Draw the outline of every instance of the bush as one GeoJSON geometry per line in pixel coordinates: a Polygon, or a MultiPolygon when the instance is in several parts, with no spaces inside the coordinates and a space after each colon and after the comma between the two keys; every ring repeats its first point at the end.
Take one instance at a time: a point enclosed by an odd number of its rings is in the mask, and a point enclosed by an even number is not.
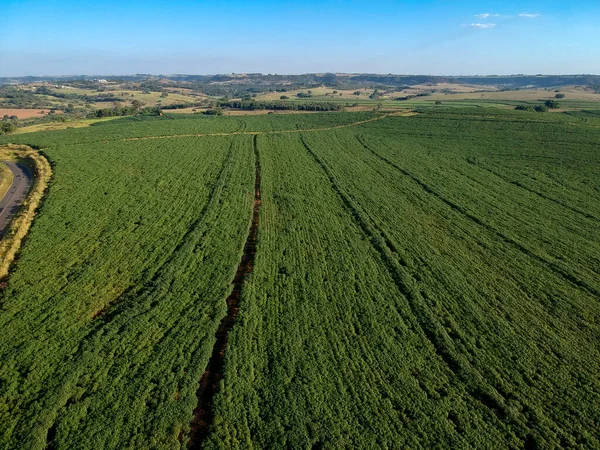
{"type": "Polygon", "coordinates": [[[533,106],[527,105],[519,105],[515,107],[515,110],[526,111],[530,111],[530,112],[535,110],[533,106]]]}
{"type": "Polygon", "coordinates": [[[547,108],[552,109],[557,109],[561,106],[559,106],[559,102],[555,100],[547,100],[544,104],[547,108]]]}
{"type": "Polygon", "coordinates": [[[537,112],[546,112],[548,111],[548,107],[544,104],[545,105],[539,105],[535,106],[534,110],[537,112]]]}
{"type": "Polygon", "coordinates": [[[4,121],[0,122],[0,135],[10,134],[15,131],[17,127],[13,122],[7,121],[4,121]]]}
{"type": "Polygon", "coordinates": [[[208,115],[223,115],[223,110],[219,107],[213,109],[209,109],[203,112],[203,114],[208,115]]]}
{"type": "Polygon", "coordinates": [[[285,95],[281,95],[280,98],[282,100],[289,99],[289,97],[285,95]]]}
{"type": "Polygon", "coordinates": [[[557,94],[556,93],[555,98],[560,99],[565,98],[565,94],[559,93],[561,94],[557,94]]]}

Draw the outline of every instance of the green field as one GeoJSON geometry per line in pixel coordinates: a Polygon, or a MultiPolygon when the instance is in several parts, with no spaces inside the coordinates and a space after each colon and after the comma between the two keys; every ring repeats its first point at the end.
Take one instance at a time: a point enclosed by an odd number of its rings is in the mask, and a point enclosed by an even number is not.
{"type": "Polygon", "coordinates": [[[53,165],[53,181],[0,298],[0,449],[187,448],[190,440],[199,384],[210,358],[251,223],[256,169],[260,169],[260,203],[256,254],[252,271],[243,284],[239,313],[227,338],[223,378],[211,403],[210,431],[190,445],[205,448],[600,448],[600,115],[597,111],[543,114],[462,104],[459,108],[444,104],[407,117],[366,112],[225,117],[173,116],[113,120],[88,127],[1,137],[0,143],[21,143],[40,148],[53,165]]]}

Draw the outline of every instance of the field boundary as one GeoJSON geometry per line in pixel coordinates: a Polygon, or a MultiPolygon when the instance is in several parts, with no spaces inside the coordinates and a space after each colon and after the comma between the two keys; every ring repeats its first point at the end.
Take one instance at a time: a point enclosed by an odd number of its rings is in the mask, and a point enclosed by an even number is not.
{"type": "Polygon", "coordinates": [[[47,189],[52,173],[51,166],[47,159],[38,152],[29,146],[8,144],[4,146],[0,146],[0,155],[9,159],[24,159],[31,162],[33,166],[32,174],[33,178],[32,187],[30,191],[23,202],[21,211],[17,217],[12,220],[4,236],[0,242],[0,281],[8,275],[10,266],[14,260],[21,246],[23,240],[27,234],[34,220],[38,208],[47,189]]]}
{"type": "Polygon", "coordinates": [[[239,131],[215,133],[199,133],[185,134],[154,136],[149,136],[120,139],[123,141],[138,141],[143,140],[194,137],[223,137],[237,135],[247,135],[251,136],[264,135],[287,134],[305,132],[328,131],[339,129],[348,128],[378,121],[393,116],[408,117],[420,114],[416,112],[410,112],[402,111],[400,112],[396,112],[384,114],[373,118],[346,124],[318,128],[306,129],[298,129],[267,131],[239,131]]]}

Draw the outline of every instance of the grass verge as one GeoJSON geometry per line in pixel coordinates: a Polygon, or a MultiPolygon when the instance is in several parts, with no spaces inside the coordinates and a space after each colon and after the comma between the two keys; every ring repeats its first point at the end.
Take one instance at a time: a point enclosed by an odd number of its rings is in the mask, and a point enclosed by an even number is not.
{"type": "Polygon", "coordinates": [[[10,169],[4,164],[0,164],[0,199],[2,199],[10,187],[13,179],[13,175],[10,169]]]}
{"type": "Polygon", "coordinates": [[[23,204],[20,212],[15,219],[11,222],[10,227],[4,238],[0,242],[0,280],[8,275],[9,268],[17,253],[21,245],[22,240],[26,236],[35,217],[36,211],[48,186],[52,173],[50,164],[39,152],[27,146],[21,145],[10,145],[0,146],[0,159],[19,161],[25,164],[30,168],[33,178],[33,182],[32,187],[23,204]]]}

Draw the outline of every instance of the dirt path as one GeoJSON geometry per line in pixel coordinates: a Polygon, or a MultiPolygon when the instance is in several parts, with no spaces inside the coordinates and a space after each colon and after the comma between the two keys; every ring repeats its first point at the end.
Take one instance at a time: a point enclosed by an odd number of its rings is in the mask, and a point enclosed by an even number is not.
{"type": "Polygon", "coordinates": [[[419,113],[401,111],[403,112],[397,112],[385,114],[374,118],[342,125],[309,129],[299,129],[268,131],[240,131],[234,132],[212,133],[186,134],[138,137],[136,138],[124,138],[123,141],[134,141],[156,139],[164,139],[182,137],[202,137],[221,136],[244,135],[254,135],[252,136],[263,135],[284,134],[305,132],[326,131],[347,128],[378,121],[388,117],[397,116],[405,116],[405,117],[417,115],[419,113]]]}
{"type": "Polygon", "coordinates": [[[0,201],[0,237],[2,237],[8,228],[11,218],[18,210],[32,184],[32,177],[28,169],[23,165],[9,161],[3,161],[10,169],[13,174],[13,180],[11,185],[4,197],[0,201]]]}
{"type": "Polygon", "coordinates": [[[233,328],[238,312],[241,295],[246,276],[252,272],[255,258],[259,220],[259,211],[261,202],[260,185],[261,180],[259,155],[257,145],[257,135],[254,133],[255,177],[255,187],[251,226],[244,247],[243,254],[232,283],[234,288],[226,301],[227,307],[227,315],[222,319],[215,336],[216,340],[210,360],[200,382],[197,392],[198,404],[194,411],[191,425],[190,438],[188,449],[199,449],[207,435],[213,418],[213,397],[218,391],[219,383],[223,376],[228,333],[233,328]]]}

